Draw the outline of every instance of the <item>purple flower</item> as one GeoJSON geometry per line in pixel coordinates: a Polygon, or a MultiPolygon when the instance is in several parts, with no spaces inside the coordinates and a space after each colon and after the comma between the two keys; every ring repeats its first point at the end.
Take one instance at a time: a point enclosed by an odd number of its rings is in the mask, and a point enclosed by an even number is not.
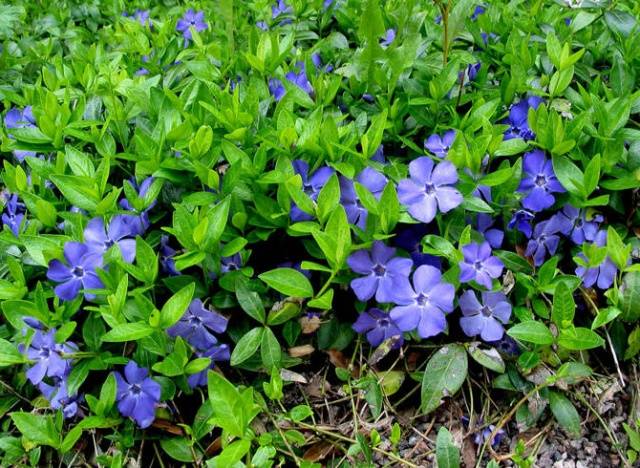
{"type": "MultiPolygon", "coordinates": [[[[599,289],[608,289],[614,282],[617,272],[617,268],[611,259],[607,256],[604,261],[597,266],[593,267],[586,267],[579,264],[575,271],[576,275],[581,278],[585,287],[591,287],[595,284],[599,289]]],[[[598,247],[602,247],[606,246],[607,240],[607,230],[600,230],[595,237],[594,242],[598,247]]],[[[587,262],[586,256],[581,252],[577,256],[587,262]]]]}
{"type": "Polygon", "coordinates": [[[504,237],[504,232],[493,227],[495,220],[491,215],[484,213],[478,213],[476,220],[476,228],[478,232],[482,234],[491,247],[495,249],[499,248],[502,244],[504,237]]]}
{"type": "MultiPolygon", "coordinates": [[[[311,175],[309,175],[309,167],[308,163],[302,160],[294,160],[292,164],[295,173],[300,175],[302,180],[302,188],[305,193],[311,200],[316,201],[320,191],[330,177],[334,174],[334,170],[328,167],[322,167],[317,170],[311,175]]],[[[293,203],[292,204],[290,214],[291,220],[295,222],[311,220],[312,216],[304,212],[293,203]]]]}
{"type": "Polygon", "coordinates": [[[396,33],[395,29],[391,28],[386,30],[385,34],[382,39],[381,38],[380,45],[384,48],[386,48],[390,46],[394,41],[396,37],[396,33]]]}
{"type": "Polygon", "coordinates": [[[489,242],[483,242],[482,244],[472,243],[466,245],[462,247],[462,251],[464,259],[459,265],[461,270],[460,277],[460,282],[467,282],[474,280],[479,284],[488,289],[492,289],[492,279],[498,278],[502,273],[504,265],[500,259],[492,255],[492,251],[489,242]]]}
{"type": "Polygon", "coordinates": [[[530,238],[532,234],[532,227],[531,222],[534,218],[534,214],[529,212],[525,210],[518,210],[513,214],[512,218],[508,224],[508,228],[513,230],[514,226],[528,238],[530,238]]]}
{"type": "Polygon", "coordinates": [[[486,9],[486,7],[482,5],[477,5],[474,10],[470,18],[472,21],[476,21],[479,16],[485,13],[486,9]]]}
{"type": "Polygon", "coordinates": [[[238,253],[228,257],[221,257],[221,271],[223,274],[232,271],[239,270],[242,266],[242,259],[240,254],[238,253]]]}
{"type": "Polygon", "coordinates": [[[523,100],[522,100],[511,107],[508,118],[501,123],[510,125],[504,135],[504,139],[507,140],[515,138],[521,138],[525,140],[531,140],[535,138],[535,134],[530,128],[528,122],[528,112],[530,108],[536,109],[543,102],[542,99],[536,96],[532,96],[523,100]]]}
{"type": "Polygon", "coordinates": [[[397,289],[394,296],[394,302],[400,304],[391,310],[390,315],[400,330],[405,331],[417,330],[420,338],[426,338],[440,334],[446,329],[447,325],[445,314],[453,311],[453,303],[455,290],[454,286],[448,283],[442,282],[442,276],[439,270],[429,265],[422,265],[416,269],[413,275],[413,289],[408,283],[402,288],[397,289]]]}
{"type": "Polygon", "coordinates": [[[500,340],[487,342],[490,345],[494,347],[501,353],[507,356],[511,357],[518,356],[521,352],[517,342],[512,338],[508,335],[504,334],[500,340]]]}
{"type": "Polygon", "coordinates": [[[258,21],[257,20],[256,25],[259,29],[263,31],[267,31],[269,29],[267,23],[264,21],[258,21]]]}
{"type": "Polygon", "coordinates": [[[534,261],[534,266],[539,266],[543,264],[547,254],[552,255],[556,252],[559,242],[559,237],[557,234],[557,230],[550,220],[538,223],[535,227],[533,232],[533,236],[528,242],[527,247],[525,252],[525,256],[532,257],[534,261]]]}
{"type": "Polygon", "coordinates": [[[202,11],[195,12],[193,9],[188,9],[180,20],[178,20],[176,27],[177,31],[182,33],[185,40],[192,40],[192,35],[190,27],[193,27],[198,33],[207,29],[207,24],[204,20],[204,12],[202,11]]]}
{"type": "MultiPolygon", "coordinates": [[[[152,209],[157,204],[157,200],[154,199],[147,208],[140,212],[138,216],[128,216],[129,222],[132,227],[131,235],[143,235],[150,226],[148,211],[152,209]]],[[[154,181],[154,177],[148,177],[139,184],[137,184],[136,180],[133,178],[126,182],[137,192],[139,198],[143,199],[154,181]]],[[[130,203],[128,199],[124,198],[119,201],[119,206],[128,211],[137,211],[130,203]]]]}
{"type": "MultiPolygon", "coordinates": [[[[23,227],[23,221],[25,217],[26,208],[24,204],[19,201],[17,194],[14,194],[9,196],[7,203],[6,203],[4,211],[1,217],[2,224],[7,226],[16,237],[18,237],[22,227],[23,227]]],[[[27,226],[25,221],[24,226],[27,226]]]]}
{"type": "Polygon", "coordinates": [[[284,0],[278,0],[272,7],[272,19],[275,19],[281,15],[284,15],[293,13],[293,12],[292,8],[288,5],[286,4],[284,0]]]}
{"type": "Polygon", "coordinates": [[[268,84],[269,91],[276,101],[280,101],[285,94],[286,90],[284,86],[280,80],[276,78],[270,78],[268,84]]]}
{"type": "Polygon", "coordinates": [[[62,356],[63,353],[72,353],[77,350],[76,345],[70,342],[62,344],[56,343],[55,338],[56,329],[52,329],[45,333],[40,330],[36,330],[29,345],[25,353],[27,358],[34,363],[26,372],[27,378],[35,385],[39,384],[45,376],[50,377],[63,377],[67,375],[71,367],[71,362],[62,356]]]}
{"type": "Polygon", "coordinates": [[[411,224],[399,229],[393,243],[398,247],[401,247],[409,253],[416,267],[423,265],[430,265],[438,269],[441,269],[441,262],[439,257],[422,252],[422,240],[425,235],[434,233],[427,224],[411,224]]]}
{"type": "Polygon", "coordinates": [[[149,372],[146,368],[139,367],[134,361],[129,361],[124,370],[124,378],[120,372],[113,372],[117,383],[117,405],[118,409],[123,416],[132,418],[137,423],[140,428],[146,428],[150,426],[155,418],[155,406],[159,402],[161,393],[161,388],[159,384],[148,376],[149,372]]]}
{"type": "Polygon", "coordinates": [[[190,375],[187,380],[190,388],[207,385],[207,373],[209,369],[213,369],[215,366],[215,362],[225,361],[229,361],[230,357],[230,347],[226,344],[222,344],[218,345],[215,345],[205,352],[196,351],[196,355],[200,358],[211,358],[211,363],[209,367],[197,373],[190,375]]]}
{"type": "Polygon", "coordinates": [[[460,319],[460,325],[463,331],[467,336],[472,337],[479,335],[485,341],[496,341],[501,339],[504,334],[504,329],[502,324],[507,324],[511,315],[512,307],[507,298],[502,292],[481,292],[482,304],[477,300],[475,292],[471,290],[466,290],[459,299],[459,305],[463,315],[460,319]]]}
{"type": "Polygon", "coordinates": [[[565,192],[564,188],[560,183],[555,175],[551,160],[546,158],[542,150],[536,149],[524,155],[523,162],[523,176],[519,186],[518,191],[526,195],[522,202],[523,207],[528,210],[535,212],[541,211],[552,206],[556,200],[552,193],[561,192],[565,192]]]}
{"type": "Polygon", "coordinates": [[[397,349],[402,346],[404,341],[402,333],[393,320],[388,314],[377,308],[372,308],[365,312],[361,313],[356,321],[352,326],[353,330],[360,334],[366,334],[367,341],[373,346],[378,346],[383,342],[397,336],[397,340],[393,343],[392,349],[397,349]]]}
{"type": "Polygon", "coordinates": [[[308,94],[312,94],[314,90],[312,86],[307,77],[305,66],[303,62],[298,62],[293,70],[288,72],[285,76],[286,79],[297,86],[308,94]]]}
{"type": "Polygon", "coordinates": [[[379,146],[371,157],[371,161],[375,161],[385,165],[386,161],[384,151],[384,147],[381,143],[379,146]]]}
{"type": "Polygon", "coordinates": [[[601,215],[596,215],[588,222],[585,211],[581,211],[569,204],[566,204],[561,211],[554,215],[549,221],[559,232],[570,237],[574,244],[581,245],[585,242],[590,242],[594,241],[595,237],[598,232],[599,226],[603,219],[601,215]]]}
{"type": "Polygon", "coordinates": [[[213,333],[223,333],[226,329],[228,321],[226,318],[214,311],[205,308],[200,299],[194,299],[179,321],[174,325],[167,329],[167,333],[173,337],[180,336],[189,342],[191,345],[200,350],[206,350],[219,342],[213,333]]]}
{"type": "Polygon", "coordinates": [[[173,258],[176,254],[176,250],[172,248],[169,244],[169,239],[167,235],[162,235],[160,239],[160,264],[163,272],[170,276],[176,276],[180,275],[175,266],[175,262],[173,258]]]}
{"type": "Polygon", "coordinates": [[[435,166],[432,160],[427,157],[419,157],[409,164],[410,178],[401,180],[398,185],[398,198],[401,203],[408,208],[408,212],[417,220],[427,223],[431,222],[435,217],[437,210],[446,213],[461,204],[463,200],[461,193],[456,188],[449,186],[459,181],[455,166],[450,161],[443,161],[435,166]]]}
{"type": "Polygon", "coordinates": [[[442,158],[446,157],[451,146],[453,144],[456,137],[456,130],[447,130],[442,137],[437,134],[433,134],[426,139],[424,143],[424,147],[437,157],[442,158]]]}
{"type": "Polygon", "coordinates": [[[133,17],[143,26],[147,25],[147,26],[151,27],[152,25],[150,18],[150,11],[148,10],[143,10],[137,9],[134,13],[133,17]]]}
{"type": "Polygon", "coordinates": [[[53,377],[53,386],[41,381],[38,385],[39,390],[48,401],[53,409],[62,409],[64,418],[70,418],[76,415],[79,408],[78,403],[83,399],[76,394],[68,395],[67,377],[53,377]]]}
{"type": "MultiPolygon", "coordinates": [[[[102,256],[91,252],[86,245],[76,242],[67,242],[64,246],[64,256],[66,264],[57,259],[51,260],[48,267],[47,278],[61,284],[55,287],[54,292],[61,300],[67,301],[72,300],[77,296],[80,289],[102,289],[104,286],[97,274],[95,270],[102,267],[102,256]]],[[[94,294],[85,292],[85,298],[91,300],[95,298],[94,294]]]]}
{"type": "Polygon", "coordinates": [[[475,81],[480,70],[482,66],[481,62],[476,62],[478,63],[468,65],[466,69],[467,76],[469,81],[475,81]]]}
{"type": "MultiPolygon", "coordinates": [[[[474,443],[478,446],[483,445],[491,436],[496,426],[491,424],[484,428],[475,431],[474,443]]],[[[506,433],[503,429],[499,429],[496,433],[494,437],[491,441],[491,446],[494,448],[498,446],[506,434],[506,433]]],[[[462,420],[465,427],[468,427],[469,423],[469,418],[463,415],[462,420]]],[[[483,426],[483,422],[482,418],[478,418],[475,426],[483,426]]]]}
{"type": "Polygon", "coordinates": [[[387,246],[381,241],[374,241],[371,250],[358,250],[346,259],[349,266],[354,272],[366,276],[352,280],[350,284],[359,300],[364,301],[368,300],[375,295],[376,301],[381,303],[392,302],[396,289],[407,283],[412,265],[411,259],[398,257],[394,257],[396,249],[387,246]]]}
{"type": "MultiPolygon", "coordinates": [[[[27,106],[23,109],[13,108],[8,111],[4,118],[4,123],[7,130],[11,129],[28,128],[36,128],[36,123],[32,111],[32,106],[27,106]]],[[[21,150],[14,150],[13,153],[16,158],[19,162],[23,162],[26,157],[32,157],[36,156],[36,152],[21,150]]],[[[9,138],[13,139],[12,135],[8,133],[9,138]]]]}
{"type": "MultiPolygon", "coordinates": [[[[341,197],[340,201],[345,209],[349,223],[356,225],[362,230],[366,229],[366,225],[368,213],[358,198],[353,180],[341,176],[339,181],[340,185],[341,197]]],[[[386,177],[374,169],[366,167],[354,180],[370,191],[376,199],[379,200],[388,181],[386,177]]]]}
{"type": "Polygon", "coordinates": [[[115,244],[117,244],[125,262],[132,263],[135,257],[136,251],[135,239],[129,237],[136,235],[137,225],[130,220],[130,216],[124,215],[117,215],[112,218],[106,231],[102,218],[96,217],[89,221],[84,231],[84,239],[87,247],[91,253],[101,256],[115,244]]]}

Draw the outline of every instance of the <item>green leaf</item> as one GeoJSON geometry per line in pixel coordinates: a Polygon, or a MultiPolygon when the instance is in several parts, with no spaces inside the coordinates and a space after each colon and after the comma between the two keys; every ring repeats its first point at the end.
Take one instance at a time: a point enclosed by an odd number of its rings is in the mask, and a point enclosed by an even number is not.
{"type": "Polygon", "coordinates": [[[613,261],[620,270],[624,269],[626,267],[631,251],[631,246],[626,245],[616,230],[612,226],[608,226],[607,231],[607,252],[612,261],[613,261]]]}
{"type": "Polygon", "coordinates": [[[279,292],[288,296],[305,298],[313,296],[313,289],[308,279],[300,272],[291,268],[278,268],[259,275],[259,278],[272,288],[279,292]]]}
{"type": "Polygon", "coordinates": [[[511,327],[506,333],[513,338],[523,341],[543,345],[549,345],[553,343],[554,339],[548,327],[541,322],[532,320],[528,320],[517,324],[511,327]]]}
{"type": "Polygon", "coordinates": [[[549,391],[549,398],[550,408],[555,418],[563,429],[564,429],[571,435],[575,437],[580,437],[580,417],[575,407],[567,397],[555,391],[549,391]]]}
{"type": "Polygon", "coordinates": [[[173,459],[181,462],[190,463],[194,463],[193,455],[190,446],[189,441],[184,437],[171,437],[169,438],[164,438],[160,440],[160,444],[163,450],[173,459]]]}
{"type": "Polygon", "coordinates": [[[609,308],[599,309],[597,315],[592,323],[591,329],[594,330],[609,323],[622,314],[621,310],[615,307],[607,307],[609,308]]]}
{"type": "Polygon", "coordinates": [[[451,433],[443,425],[438,432],[436,442],[436,452],[437,468],[458,468],[460,465],[460,452],[458,448],[455,444],[451,433]]]}
{"type": "Polygon", "coordinates": [[[589,196],[597,187],[600,177],[600,155],[596,155],[596,156],[592,158],[588,164],[585,169],[584,176],[584,194],[585,198],[589,196]]]}
{"type": "Polygon", "coordinates": [[[15,412],[10,414],[12,420],[15,425],[22,434],[24,438],[38,445],[46,445],[55,448],[59,448],[61,443],[59,430],[57,429],[52,415],[44,415],[21,412],[15,412]]]}
{"type": "Polygon", "coordinates": [[[282,360],[282,353],[280,345],[273,331],[269,328],[265,328],[263,334],[260,348],[262,361],[265,368],[269,370],[274,367],[279,368],[282,360]]]}
{"type": "Polygon", "coordinates": [[[175,324],[184,314],[191,302],[195,289],[195,283],[191,283],[180,290],[175,294],[165,303],[160,312],[160,326],[165,329],[175,324]]]}
{"type": "Polygon", "coordinates": [[[72,172],[77,176],[93,178],[95,172],[95,168],[91,159],[88,155],[78,150],[70,145],[65,145],[65,161],[69,166],[72,172]]]}
{"type": "Polygon", "coordinates": [[[92,181],[87,181],[87,177],[60,175],[51,175],[50,179],[62,193],[67,200],[72,204],[78,207],[92,212],[96,209],[97,205],[100,200],[97,188],[92,181]]]}
{"type": "Polygon", "coordinates": [[[245,439],[241,439],[233,442],[224,448],[222,452],[214,458],[217,467],[231,467],[242,459],[249,451],[251,447],[251,442],[245,439]]]}
{"type": "Polygon", "coordinates": [[[24,356],[17,349],[13,344],[8,341],[4,339],[0,338],[0,367],[4,367],[24,363],[26,360],[24,356]]]}
{"type": "Polygon", "coordinates": [[[631,14],[625,11],[619,10],[613,10],[604,12],[604,18],[607,25],[611,30],[625,37],[629,36],[634,29],[637,28],[638,23],[636,18],[631,14]]]}
{"type": "Polygon", "coordinates": [[[554,323],[561,329],[572,327],[576,305],[571,292],[565,282],[559,282],[556,287],[554,295],[552,311],[551,317],[554,323]]]}
{"type": "Polygon", "coordinates": [[[479,347],[480,343],[474,342],[469,345],[468,350],[469,353],[474,360],[483,366],[498,373],[505,373],[505,364],[499,353],[495,348],[483,349],[479,347]]]}
{"type": "Polygon", "coordinates": [[[127,323],[119,325],[113,328],[102,337],[102,342],[119,342],[134,341],[150,335],[156,330],[146,322],[135,322],[133,323],[127,323]]]}
{"type": "Polygon", "coordinates": [[[583,184],[584,176],[581,170],[566,156],[560,156],[554,155],[552,161],[555,174],[562,185],[567,191],[579,197],[581,197],[584,193],[584,189],[583,184]]]}
{"type": "Polygon", "coordinates": [[[213,371],[208,371],[208,393],[213,415],[211,422],[220,427],[230,435],[238,437],[242,437],[246,429],[253,418],[257,414],[253,400],[252,389],[247,389],[241,394],[237,387],[231,383],[223,376],[213,371]]]}
{"type": "Polygon", "coordinates": [[[604,339],[591,329],[582,327],[572,327],[570,328],[560,330],[558,340],[558,344],[569,350],[579,351],[601,347],[604,343],[604,339]]]}
{"type": "Polygon", "coordinates": [[[250,290],[243,283],[239,283],[236,289],[236,297],[240,306],[250,317],[263,324],[266,318],[266,313],[262,302],[259,295],[255,292],[250,290]]]}
{"type": "Polygon", "coordinates": [[[460,345],[453,344],[444,346],[434,353],[427,364],[422,381],[421,398],[421,407],[425,412],[429,413],[437,408],[440,404],[443,397],[453,395],[462,385],[466,377],[468,365],[466,350],[460,345]]]}
{"type": "Polygon", "coordinates": [[[622,313],[622,319],[628,322],[634,322],[640,319],[640,272],[634,271],[625,274],[622,279],[622,283],[619,289],[620,293],[619,298],[619,306],[622,313]]]}
{"type": "Polygon", "coordinates": [[[308,405],[297,405],[289,411],[289,415],[291,419],[295,422],[300,422],[312,416],[313,412],[308,405]]]}
{"type": "Polygon", "coordinates": [[[350,252],[351,246],[351,235],[346,213],[342,205],[338,205],[330,217],[326,227],[326,234],[330,236],[335,244],[335,262],[334,269],[337,270],[341,268],[350,252]]]}
{"type": "Polygon", "coordinates": [[[337,175],[333,174],[321,190],[316,201],[318,217],[321,222],[324,222],[336,207],[339,203],[341,193],[337,175]]]}
{"type": "Polygon", "coordinates": [[[231,366],[236,366],[244,362],[256,353],[262,341],[262,337],[265,329],[261,327],[255,327],[247,333],[243,335],[236,345],[231,355],[230,362],[231,366]]]}

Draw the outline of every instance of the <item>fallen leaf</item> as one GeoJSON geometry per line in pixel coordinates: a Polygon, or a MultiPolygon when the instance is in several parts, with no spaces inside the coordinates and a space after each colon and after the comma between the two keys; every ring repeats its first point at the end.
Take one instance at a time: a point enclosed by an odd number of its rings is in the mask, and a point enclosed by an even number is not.
{"type": "Polygon", "coordinates": [[[283,381],[294,382],[303,384],[307,384],[308,380],[302,375],[284,368],[280,370],[280,375],[283,381]]]}
{"type": "Polygon", "coordinates": [[[317,462],[324,459],[332,452],[334,448],[332,444],[324,441],[320,441],[312,445],[303,455],[303,459],[307,461],[313,462],[317,462]]]}
{"type": "Polygon", "coordinates": [[[288,350],[289,355],[293,358],[306,356],[313,353],[316,349],[312,346],[307,344],[308,345],[303,345],[290,348],[288,350]]]}
{"type": "Polygon", "coordinates": [[[310,317],[304,316],[300,318],[299,322],[301,326],[301,330],[302,334],[309,334],[313,333],[320,327],[321,323],[321,318],[315,315],[310,317]]]}

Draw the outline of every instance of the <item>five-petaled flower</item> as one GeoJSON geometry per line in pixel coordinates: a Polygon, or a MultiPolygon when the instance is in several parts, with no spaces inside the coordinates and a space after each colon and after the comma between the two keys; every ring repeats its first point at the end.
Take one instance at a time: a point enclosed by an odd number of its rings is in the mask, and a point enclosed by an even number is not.
{"type": "Polygon", "coordinates": [[[464,259],[459,265],[461,270],[460,277],[460,282],[468,282],[474,280],[479,284],[488,289],[492,289],[492,279],[498,278],[502,273],[504,265],[500,259],[492,255],[491,245],[487,242],[483,242],[482,244],[472,243],[466,245],[462,247],[462,251],[464,259]]]}
{"type": "Polygon", "coordinates": [[[199,358],[210,358],[211,362],[208,368],[191,375],[186,379],[191,388],[195,388],[199,386],[203,386],[207,384],[207,374],[209,369],[213,369],[215,366],[215,362],[224,361],[228,361],[230,358],[230,349],[227,344],[213,345],[207,351],[197,351],[196,354],[199,358]]]}
{"type": "MultiPolygon", "coordinates": [[[[66,264],[57,259],[51,260],[48,265],[47,278],[56,282],[60,283],[54,290],[55,294],[61,299],[66,301],[73,300],[78,294],[81,288],[86,289],[101,289],[104,287],[102,282],[96,272],[96,268],[102,268],[102,256],[91,252],[85,244],[70,241],[65,243],[63,252],[66,264]]],[[[95,295],[85,291],[85,298],[89,300],[95,298],[95,295]]]]}
{"type": "Polygon", "coordinates": [[[351,280],[350,286],[360,301],[367,301],[375,295],[376,302],[392,302],[397,289],[407,283],[412,266],[412,262],[410,258],[394,257],[396,249],[387,246],[381,241],[374,241],[371,250],[358,250],[347,259],[348,266],[355,272],[365,276],[351,280]]]}
{"type": "Polygon", "coordinates": [[[448,130],[441,136],[437,134],[432,134],[426,139],[424,143],[424,147],[437,157],[442,158],[446,157],[450,148],[454,142],[456,135],[456,130],[448,130]]]}
{"type": "MultiPolygon", "coordinates": [[[[591,287],[595,285],[599,288],[604,290],[610,288],[614,282],[617,272],[617,267],[608,255],[599,265],[595,266],[586,267],[582,265],[578,265],[575,271],[576,275],[581,278],[585,287],[591,287]]],[[[593,242],[597,247],[605,247],[607,243],[607,230],[601,230],[596,235],[593,242]]],[[[586,263],[588,258],[581,252],[577,255],[586,263]]]]}
{"type": "MultiPolygon", "coordinates": [[[[366,227],[368,213],[360,201],[355,188],[354,181],[345,177],[340,177],[341,204],[344,206],[348,221],[353,224],[364,230],[366,227]]],[[[379,172],[372,168],[367,167],[355,177],[355,181],[366,188],[375,198],[379,200],[388,181],[386,177],[379,172]]]]}
{"type": "Polygon", "coordinates": [[[130,216],[124,215],[116,215],[111,220],[106,230],[102,219],[98,217],[92,219],[87,225],[84,231],[84,239],[87,247],[91,253],[101,256],[115,244],[117,244],[125,262],[132,263],[136,253],[136,246],[135,239],[130,237],[136,235],[136,231],[138,227],[136,223],[132,223],[130,216]]]}
{"type": "Polygon", "coordinates": [[[453,304],[455,289],[453,285],[443,282],[441,272],[436,268],[430,265],[422,265],[416,269],[412,277],[413,287],[407,283],[403,284],[404,288],[398,288],[394,296],[394,302],[399,305],[391,310],[390,315],[400,330],[405,331],[417,330],[418,334],[421,338],[426,338],[440,334],[446,329],[447,325],[445,314],[453,311],[453,304]]]}
{"type": "Polygon", "coordinates": [[[511,229],[515,228],[524,234],[527,238],[531,237],[533,229],[531,223],[535,216],[534,214],[528,211],[524,210],[517,210],[513,215],[511,219],[508,224],[508,228],[511,229]]]}
{"type": "Polygon", "coordinates": [[[451,185],[458,181],[458,175],[455,167],[450,161],[444,161],[434,166],[433,162],[429,157],[423,156],[412,161],[409,165],[410,178],[401,180],[398,185],[398,200],[407,207],[409,213],[417,220],[428,223],[434,219],[438,210],[445,213],[460,205],[463,200],[461,193],[451,185]]]}
{"type": "Polygon", "coordinates": [[[18,236],[21,230],[26,225],[26,221],[23,225],[26,208],[24,204],[19,201],[17,194],[14,194],[9,196],[1,217],[2,224],[7,226],[16,237],[18,236]]]}
{"type": "Polygon", "coordinates": [[[77,350],[76,345],[70,342],[61,344],[56,342],[55,338],[56,330],[52,329],[45,333],[41,330],[35,330],[28,348],[25,351],[26,357],[33,362],[32,366],[26,371],[27,378],[35,385],[39,384],[44,377],[57,377],[62,378],[66,376],[70,370],[71,365],[71,361],[62,355],[72,353],[77,350]]]}
{"type": "Polygon", "coordinates": [[[203,303],[200,299],[194,299],[178,322],[174,325],[167,329],[167,333],[173,337],[180,336],[186,340],[194,347],[201,350],[207,350],[212,346],[219,342],[213,333],[221,333],[225,331],[227,326],[228,320],[220,314],[205,307],[203,303]]]}
{"type": "Polygon", "coordinates": [[[593,242],[599,229],[599,226],[603,219],[602,215],[595,215],[588,221],[586,212],[578,209],[567,203],[560,212],[556,213],[549,221],[559,232],[570,237],[574,244],[581,245],[585,242],[593,242]]]}
{"type": "MultiPolygon", "coordinates": [[[[311,200],[316,201],[320,191],[334,172],[332,168],[325,166],[318,168],[311,176],[309,173],[309,167],[308,163],[302,160],[294,160],[292,163],[295,173],[300,175],[302,180],[302,188],[304,192],[311,200]]],[[[292,202],[290,214],[291,220],[295,222],[311,220],[313,217],[303,211],[292,202]]]]}
{"type": "Polygon", "coordinates": [[[52,377],[53,385],[50,385],[42,381],[37,385],[43,395],[49,402],[52,409],[62,409],[63,416],[66,418],[71,418],[77,414],[79,407],[78,403],[82,398],[76,393],[72,395],[68,395],[68,377],[52,377]]]}
{"type": "Polygon", "coordinates": [[[123,416],[130,417],[137,423],[140,428],[146,428],[150,426],[155,418],[155,407],[160,400],[161,392],[161,387],[156,381],[149,377],[148,369],[140,367],[133,361],[129,361],[124,370],[124,378],[120,372],[114,372],[117,385],[117,394],[116,396],[118,409],[123,416]]]}
{"type": "Polygon", "coordinates": [[[389,314],[377,308],[371,308],[370,310],[360,313],[357,320],[352,326],[353,330],[360,334],[366,334],[367,341],[373,346],[378,346],[385,341],[392,338],[396,338],[392,345],[392,349],[396,349],[403,345],[403,341],[402,332],[389,314]]]}
{"type": "Polygon", "coordinates": [[[559,242],[559,237],[557,234],[557,228],[548,220],[539,223],[535,226],[532,237],[528,242],[525,253],[525,256],[533,258],[535,267],[543,264],[547,254],[552,255],[556,252],[559,242]]]}
{"type": "Polygon", "coordinates": [[[460,325],[463,331],[467,336],[472,337],[479,335],[485,341],[493,341],[500,340],[504,334],[503,324],[507,324],[511,315],[512,307],[507,298],[502,292],[481,292],[482,303],[478,301],[475,291],[468,290],[463,293],[459,299],[459,304],[463,315],[460,319],[460,325]]]}
{"type": "Polygon", "coordinates": [[[557,178],[553,169],[552,161],[546,157],[543,151],[539,149],[534,150],[525,154],[523,160],[523,176],[519,186],[518,191],[526,195],[522,202],[525,209],[535,212],[541,211],[552,206],[556,200],[552,193],[560,193],[566,191],[557,178]]]}
{"type": "MultiPolygon", "coordinates": [[[[13,108],[8,111],[4,118],[6,130],[24,128],[36,128],[36,122],[32,110],[32,106],[27,106],[23,109],[13,108]]],[[[16,158],[19,162],[23,162],[26,157],[31,157],[36,156],[36,153],[32,151],[20,150],[14,150],[13,153],[16,158]]],[[[13,134],[8,133],[9,138],[13,139],[13,134]]]]}
{"type": "Polygon", "coordinates": [[[508,118],[503,123],[510,125],[504,135],[504,139],[507,140],[515,138],[521,138],[525,140],[531,140],[535,138],[535,134],[531,129],[528,122],[528,113],[530,108],[537,109],[539,105],[543,102],[542,99],[536,96],[532,96],[523,100],[522,100],[511,107],[508,118]]]}
{"type": "Polygon", "coordinates": [[[198,32],[206,30],[208,26],[204,19],[204,11],[199,11],[197,12],[192,9],[188,9],[180,20],[179,19],[176,25],[176,29],[178,32],[182,32],[184,39],[187,41],[192,39],[192,33],[190,28],[193,27],[198,32]]]}

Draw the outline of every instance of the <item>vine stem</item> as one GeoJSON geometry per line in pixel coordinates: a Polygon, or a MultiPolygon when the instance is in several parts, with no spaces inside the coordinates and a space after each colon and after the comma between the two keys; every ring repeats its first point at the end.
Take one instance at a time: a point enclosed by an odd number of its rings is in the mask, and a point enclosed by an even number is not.
{"type": "MultiPolygon", "coordinates": [[[[346,442],[353,444],[357,444],[357,441],[353,439],[340,434],[335,433],[303,422],[293,422],[303,428],[309,430],[346,442]]],[[[418,465],[416,465],[391,452],[386,451],[377,447],[371,447],[373,450],[402,464],[414,468],[418,468],[418,465]]]]}

